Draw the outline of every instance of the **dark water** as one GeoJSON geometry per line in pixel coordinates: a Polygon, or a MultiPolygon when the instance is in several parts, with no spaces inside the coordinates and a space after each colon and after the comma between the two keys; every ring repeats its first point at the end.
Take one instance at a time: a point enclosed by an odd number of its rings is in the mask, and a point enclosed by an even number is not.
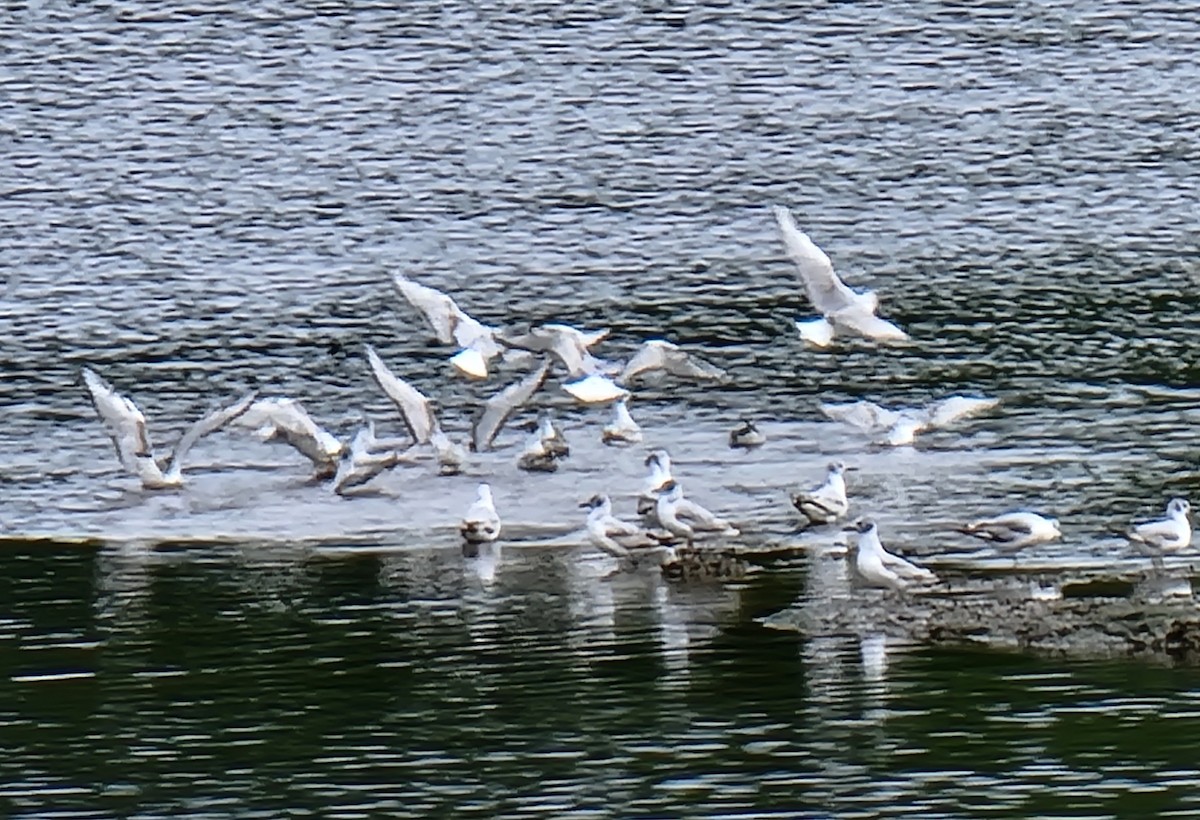
{"type": "Polygon", "coordinates": [[[346,501],[308,483],[298,457],[229,431],[200,443],[183,493],[144,494],[122,476],[78,378],[89,363],[138,401],[163,449],[204,408],[247,387],[298,397],[335,432],[350,433],[362,409],[400,429],[360,358],[364,341],[440,402],[446,427],[460,436],[477,401],[499,385],[454,381],[425,327],[387,283],[395,271],[450,290],[479,319],[498,324],[556,320],[614,329],[601,354],[617,360],[659,334],[701,350],[733,376],[721,389],[668,381],[639,390],[632,407],[651,444],[668,446],[692,495],[740,522],[750,548],[795,544],[785,490],[817,481],[831,455],[858,465],[851,489],[857,511],[878,517],[890,544],[926,554],[956,545],[949,522],[1026,503],[1059,515],[1067,536],[1044,555],[1129,560],[1107,530],[1195,492],[1200,288],[1198,36],[1192,15],[1171,5],[1051,3],[957,9],[935,3],[818,5],[797,12],[752,6],[416,4],[42,4],[10,10],[0,23],[0,285],[3,527],[0,611],[0,803],[9,817],[523,816],[1137,816],[1196,813],[1192,745],[1199,688],[1195,670],[1045,660],[775,632],[757,622],[818,589],[803,559],[774,559],[740,585],[674,587],[639,575],[602,580],[611,565],[584,546],[521,546],[465,561],[452,529],[484,476],[511,531],[559,536],[579,526],[578,500],[604,489],[625,509],[641,478],[640,451],[607,451],[597,440],[601,415],[572,407],[554,386],[542,397],[563,419],[575,453],[557,476],[526,476],[513,468],[515,431],[464,477],[434,481],[420,468],[385,476],[376,495],[346,501]],[[892,351],[854,344],[825,354],[802,350],[789,321],[808,312],[769,215],[772,203],[786,203],[852,284],[872,285],[915,343],[892,351]],[[865,397],[888,404],[920,404],[956,391],[1001,397],[997,413],[887,453],[818,417],[818,401],[865,397]],[[724,450],[725,432],[744,413],[761,419],[770,443],[749,456],[724,450]]]}

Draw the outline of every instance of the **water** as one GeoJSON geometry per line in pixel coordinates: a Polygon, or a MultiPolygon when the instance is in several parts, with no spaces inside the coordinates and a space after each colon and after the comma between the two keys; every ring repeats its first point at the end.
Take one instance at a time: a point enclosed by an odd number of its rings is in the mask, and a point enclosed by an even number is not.
{"type": "Polygon", "coordinates": [[[1043,557],[1127,560],[1109,530],[1195,490],[1197,230],[1197,33],[1190,17],[1171,6],[1047,4],[956,10],[936,4],[821,6],[793,13],[765,6],[509,7],[498,4],[179,6],[142,2],[73,6],[45,1],[4,18],[0,237],[4,509],[0,802],[11,817],[501,815],[605,816],[1140,815],[1195,812],[1188,738],[1198,689],[1194,670],[1033,659],[765,629],[758,620],[807,599],[813,578],[803,557],[772,557],[744,584],[672,587],[638,576],[605,581],[606,560],[583,547],[503,546],[500,555],[464,560],[452,530],[481,477],[492,479],[505,523],[518,538],[566,535],[581,523],[577,501],[606,490],[626,509],[641,477],[641,450],[609,451],[596,442],[601,416],[574,408],[554,385],[542,398],[561,415],[575,454],[557,476],[527,476],[513,469],[515,430],[464,477],[434,481],[420,469],[387,475],[375,495],[345,501],[308,482],[298,456],[228,432],[199,443],[185,492],[147,495],[122,476],[78,377],[90,364],[139,402],[163,451],[203,409],[248,387],[297,397],[333,431],[350,434],[362,410],[400,431],[360,356],[364,341],[439,402],[446,428],[462,436],[476,402],[497,387],[449,379],[446,355],[387,283],[394,271],[449,290],[487,323],[559,321],[614,328],[601,355],[618,360],[657,334],[703,352],[734,377],[724,389],[666,381],[640,389],[632,406],[651,443],[669,447],[690,494],[737,520],[754,550],[795,545],[786,489],[818,481],[830,457],[855,463],[855,505],[879,520],[888,544],[923,554],[956,546],[949,523],[1025,503],[1062,517],[1066,537],[1043,557]],[[852,284],[872,285],[915,344],[887,352],[856,344],[822,355],[801,350],[788,322],[808,312],[769,213],[784,202],[852,284]],[[905,406],[955,392],[1000,396],[1000,411],[888,453],[819,418],[817,402],[861,397],[905,406]],[[744,414],[760,420],[771,441],[751,455],[726,451],[726,431],[744,414]]]}

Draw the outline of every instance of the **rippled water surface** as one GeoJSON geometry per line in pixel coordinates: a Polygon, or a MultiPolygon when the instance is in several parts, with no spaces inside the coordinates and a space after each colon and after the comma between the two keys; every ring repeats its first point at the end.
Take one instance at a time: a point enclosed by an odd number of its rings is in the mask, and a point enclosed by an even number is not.
{"type": "Polygon", "coordinates": [[[817,4],[795,12],[769,5],[297,4],[36,3],[0,20],[0,193],[1,522],[8,538],[0,555],[0,805],[10,817],[543,816],[1140,816],[1195,813],[1197,672],[911,647],[893,638],[779,633],[759,621],[819,590],[786,491],[818,480],[831,457],[852,463],[855,512],[877,517],[889,544],[925,555],[963,546],[948,526],[966,517],[1029,504],[1061,517],[1066,538],[1041,553],[1052,560],[1131,560],[1110,530],[1197,490],[1200,102],[1194,15],[1173,5],[1057,2],[1011,6],[817,4]],[[300,456],[228,430],[199,443],[182,493],[145,493],[122,474],[78,376],[90,364],[140,404],[163,451],[202,410],[249,387],[298,398],[335,433],[348,436],[366,411],[392,434],[403,428],[361,360],[363,342],[438,401],[446,429],[463,436],[477,403],[519,370],[478,385],[454,379],[427,327],[389,285],[396,271],[452,292],[476,318],[499,326],[557,320],[614,331],[597,353],[620,361],[644,339],[664,335],[730,371],[721,387],[666,380],[640,387],[631,406],[652,445],[669,447],[690,495],[738,521],[761,569],[737,584],[671,584],[638,573],[605,578],[613,564],[575,539],[581,498],[605,490],[626,513],[642,477],[642,450],[604,448],[597,435],[605,414],[574,407],[553,382],[537,401],[561,417],[574,452],[557,475],[524,475],[513,464],[523,433],[511,429],[460,478],[435,479],[421,466],[383,476],[375,493],[345,500],[310,482],[300,456]],[[786,203],[851,284],[872,286],[914,342],[891,350],[853,342],[826,353],[802,349],[790,319],[810,313],[769,212],[786,203]],[[890,405],[920,405],[954,392],[1001,397],[996,412],[889,451],[820,418],[818,402],[864,397],[890,405]],[[510,540],[475,558],[463,558],[453,530],[481,478],[492,482],[510,540]],[[770,442],[749,455],[726,449],[727,430],[743,415],[759,420],[770,442]]]}

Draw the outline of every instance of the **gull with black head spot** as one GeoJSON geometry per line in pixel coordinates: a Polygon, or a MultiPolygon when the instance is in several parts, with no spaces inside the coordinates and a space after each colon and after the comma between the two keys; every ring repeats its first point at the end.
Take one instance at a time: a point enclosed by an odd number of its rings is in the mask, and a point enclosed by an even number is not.
{"type": "Polygon", "coordinates": [[[826,478],[823,483],[807,491],[798,491],[791,496],[792,505],[808,520],[805,526],[834,523],[846,515],[849,509],[849,503],[844,475],[847,468],[842,462],[833,462],[828,465],[826,478]]]}
{"type": "Polygon", "coordinates": [[[501,530],[501,521],[496,510],[490,485],[482,482],[478,487],[476,500],[470,505],[460,525],[460,532],[465,541],[470,544],[488,543],[498,540],[501,530]]]}
{"type": "Polygon", "coordinates": [[[1155,569],[1162,571],[1164,555],[1176,553],[1185,549],[1191,544],[1192,530],[1189,517],[1191,504],[1184,498],[1173,498],[1166,504],[1166,518],[1151,521],[1135,525],[1125,534],[1126,538],[1145,554],[1150,555],[1155,569]]]}
{"type": "Polygon", "coordinates": [[[863,519],[846,528],[847,532],[857,533],[856,553],[853,565],[858,579],[865,585],[902,591],[916,584],[936,583],[937,578],[934,573],[886,550],[879,537],[877,525],[871,520],[863,519]]]}

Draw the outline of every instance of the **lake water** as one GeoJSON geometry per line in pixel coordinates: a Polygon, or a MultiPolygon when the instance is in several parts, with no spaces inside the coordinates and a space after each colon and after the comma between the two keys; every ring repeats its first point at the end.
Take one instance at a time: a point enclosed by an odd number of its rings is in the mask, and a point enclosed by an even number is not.
{"type": "Polygon", "coordinates": [[[817,482],[831,458],[850,462],[855,513],[875,516],[889,545],[927,557],[966,546],[950,527],[963,519],[1028,504],[1060,517],[1065,539],[1038,551],[1041,560],[1135,562],[1112,529],[1159,513],[1169,496],[1200,497],[1194,432],[1200,419],[1200,240],[1196,170],[1200,161],[1200,28],[1172,4],[814,4],[803,11],[744,5],[420,3],[174,4],[133,1],[79,5],[48,1],[10,10],[1,22],[0,394],[4,548],[0,555],[0,808],[9,817],[845,816],[1194,816],[1200,671],[1139,663],[1061,660],[910,644],[886,635],[804,634],[768,629],[761,621],[789,607],[820,605],[822,562],[805,557],[837,534],[797,535],[787,490],[817,482]],[[518,372],[475,385],[453,378],[426,325],[389,284],[396,271],[452,292],[467,311],[493,325],[559,321],[614,330],[598,354],[619,361],[647,337],[666,336],[730,371],[721,387],[666,379],[639,389],[631,406],[651,445],[668,447],[690,495],[738,522],[761,570],[738,584],[669,584],[641,573],[606,578],[612,562],[568,536],[582,524],[578,501],[604,490],[629,514],[645,450],[604,448],[597,433],[607,414],[575,407],[554,383],[537,400],[561,418],[574,452],[557,475],[528,475],[514,469],[522,432],[509,428],[463,477],[437,478],[420,466],[383,476],[375,493],[345,500],[310,482],[301,457],[230,430],[199,443],[182,493],[144,493],[122,473],[78,375],[89,364],[139,403],[163,452],[198,413],[249,388],[298,398],[333,431],[348,436],[366,411],[390,434],[403,428],[362,360],[363,342],[438,401],[446,429],[462,437],[477,403],[518,372]],[[879,288],[885,314],[912,333],[912,345],[804,350],[789,323],[810,313],[770,214],[785,203],[851,284],[879,288]],[[820,401],[867,398],[889,405],[920,405],[955,392],[1002,398],[997,411],[887,452],[819,415],[820,401]],[[454,529],[481,478],[492,482],[509,539],[476,559],[463,558],[454,529]],[[742,416],[756,418],[771,440],[752,454],[727,450],[727,432],[742,416]]]}

